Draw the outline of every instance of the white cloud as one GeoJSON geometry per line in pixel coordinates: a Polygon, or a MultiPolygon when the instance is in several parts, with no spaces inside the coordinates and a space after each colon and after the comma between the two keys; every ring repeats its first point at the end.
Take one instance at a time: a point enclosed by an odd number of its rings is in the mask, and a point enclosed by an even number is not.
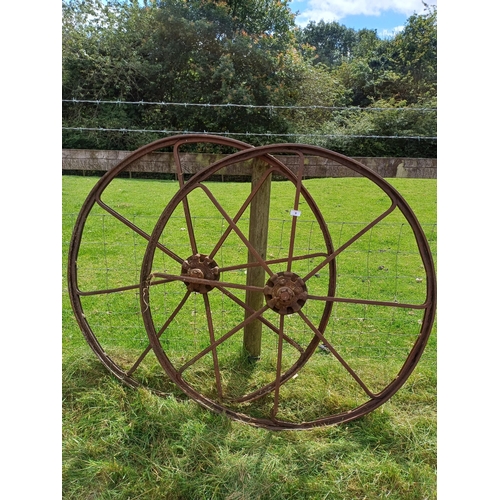
{"type": "MultiPolygon", "coordinates": [[[[298,24],[305,24],[310,20],[316,20],[323,19],[325,22],[338,21],[347,16],[352,15],[357,15],[378,16],[385,11],[392,11],[410,16],[415,12],[422,13],[425,8],[421,0],[309,0],[306,7],[297,18],[298,24]]],[[[427,5],[437,5],[437,0],[426,0],[427,5]]]]}
{"type": "Polygon", "coordinates": [[[377,33],[380,38],[391,38],[395,36],[396,34],[401,32],[404,30],[404,26],[398,26],[390,30],[384,29],[377,33]]]}

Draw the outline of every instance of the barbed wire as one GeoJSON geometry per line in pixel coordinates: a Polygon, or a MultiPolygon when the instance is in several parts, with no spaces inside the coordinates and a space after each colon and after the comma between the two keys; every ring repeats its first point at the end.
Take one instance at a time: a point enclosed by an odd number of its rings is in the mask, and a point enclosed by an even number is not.
{"type": "Polygon", "coordinates": [[[161,101],[157,102],[140,101],[100,100],[74,99],[63,99],[62,102],[69,103],[84,103],[91,104],[140,105],[172,106],[193,107],[205,107],[212,108],[216,107],[225,108],[235,107],[238,108],[261,109],[266,109],[273,110],[277,109],[300,110],[313,110],[350,111],[408,111],[431,112],[436,112],[438,108],[426,107],[367,107],[363,108],[354,106],[339,106],[307,105],[302,106],[292,105],[260,105],[227,103],[216,104],[208,103],[191,103],[165,102],[161,101]]]}
{"type": "Polygon", "coordinates": [[[437,140],[437,136],[409,136],[359,135],[351,134],[347,135],[335,134],[318,134],[296,133],[286,133],[280,134],[276,133],[230,132],[209,132],[205,131],[201,132],[189,131],[158,130],[150,129],[102,128],[96,127],[62,127],[63,130],[84,131],[110,132],[133,133],[151,133],[174,134],[194,134],[209,135],[232,136],[252,136],[275,137],[314,137],[337,138],[358,138],[381,139],[400,139],[423,140],[437,140]]]}

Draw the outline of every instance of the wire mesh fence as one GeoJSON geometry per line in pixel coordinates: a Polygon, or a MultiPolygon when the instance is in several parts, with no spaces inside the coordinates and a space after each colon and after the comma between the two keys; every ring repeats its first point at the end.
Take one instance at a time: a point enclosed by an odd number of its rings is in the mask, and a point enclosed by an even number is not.
{"type": "MultiPolygon", "coordinates": [[[[357,303],[335,302],[331,312],[332,316],[325,334],[356,371],[366,373],[368,369],[377,374],[372,377],[373,391],[383,387],[406,359],[420,330],[422,312],[413,308],[391,307],[380,308],[360,301],[381,300],[397,303],[417,303],[424,301],[426,284],[411,228],[407,222],[395,221],[380,224],[370,229],[363,239],[342,252],[336,260],[335,294],[339,297],[356,297],[357,303]]],[[[82,292],[90,294],[81,298],[87,319],[105,351],[122,360],[124,369],[151,385],[151,369],[156,364],[142,319],[139,286],[141,267],[147,242],[134,231],[123,231],[122,224],[112,215],[95,210],[87,219],[84,242],[79,255],[79,280],[82,292]],[[105,289],[129,287],[133,287],[110,294],[95,293],[105,289]],[[150,362],[134,367],[138,359],[146,352],[150,362]]],[[[162,344],[178,367],[204,349],[209,344],[206,313],[202,294],[192,294],[162,337],[162,344]]],[[[297,252],[309,255],[320,255],[296,263],[293,270],[302,275],[309,274],[323,257],[318,221],[301,219],[297,224],[297,252]]],[[[239,303],[214,289],[210,294],[210,304],[216,339],[244,320],[244,311],[239,303]]],[[[149,301],[156,321],[160,325],[165,324],[186,293],[186,286],[182,281],[155,286],[149,301]]],[[[245,284],[246,268],[230,269],[246,259],[246,247],[238,237],[227,240],[217,257],[218,266],[228,269],[225,280],[245,284]]],[[[288,251],[287,242],[291,223],[289,218],[271,218],[267,259],[279,261],[288,251]]],[[[189,255],[190,249],[184,217],[171,217],[161,240],[180,255],[189,255]]],[[[194,227],[208,246],[223,235],[227,225],[222,217],[206,215],[192,218],[194,227]]],[[[365,226],[367,222],[343,221],[327,222],[328,229],[336,247],[365,226]]],[[[218,348],[220,365],[233,366],[242,346],[242,332],[218,348]]],[[[286,318],[289,334],[298,345],[305,347],[311,340],[311,329],[303,322],[291,316],[286,318]]],[[[326,296],[330,277],[328,269],[321,269],[309,282],[309,294],[326,296]]],[[[262,363],[272,364],[279,337],[271,333],[263,336],[262,363]]],[[[304,314],[315,324],[319,323],[325,306],[323,302],[309,300],[304,307],[304,314]]],[[[155,261],[155,268],[164,272],[179,272],[178,265],[162,253],[155,261]]],[[[156,222],[156,216],[130,216],[134,224],[150,231],[156,222]]],[[[437,224],[422,224],[435,256],[437,224]]],[[[425,352],[424,363],[431,367],[436,365],[435,338],[425,352]]],[[[296,352],[290,343],[283,357],[284,368],[292,365],[296,352]]],[[[211,359],[207,357],[193,372],[191,382],[207,369],[211,359]]],[[[77,214],[63,214],[63,225],[68,228],[74,225],[77,214]]],[[[320,361],[332,354],[321,345],[317,355],[320,361]]],[[[64,306],[65,325],[72,321],[69,304],[64,306]]],[[[264,317],[277,328],[277,317],[270,311],[264,317]]],[[[243,231],[248,230],[249,218],[243,218],[238,222],[243,231]]],[[[241,302],[245,301],[244,292],[237,290],[233,292],[241,302]]],[[[69,241],[67,233],[64,243],[65,255],[69,241]]],[[[337,379],[349,383],[337,373],[337,379]]]]}
{"type": "MultiPolygon", "coordinates": [[[[400,194],[361,164],[351,165],[366,177],[306,177],[312,156],[339,157],[308,146],[279,148],[299,161],[295,173],[269,155],[263,163],[252,163],[252,177],[238,182],[219,182],[220,171],[228,166],[243,165],[262,153],[262,148],[244,149],[204,168],[187,181],[118,178],[119,169],[107,173],[92,188],[79,213],[67,214],[64,219],[65,240],[70,247],[68,292],[77,326],[67,305],[64,316],[67,342],[79,329],[104,365],[129,385],[142,385],[164,394],[180,390],[210,407],[265,426],[306,426],[364,411],[367,404],[379,404],[412,373],[431,332],[435,289],[431,253],[435,252],[436,224],[420,226],[400,194]],[[279,410],[279,425],[272,422],[279,410]],[[257,349],[247,343],[256,339],[257,349]],[[249,364],[249,356],[259,361],[249,364]]],[[[433,334],[420,369],[435,371],[435,338],[433,334]]],[[[67,185],[92,184],[92,179],[69,176],[67,185]]],[[[430,220],[434,221],[432,203],[425,204],[430,220]]],[[[138,154],[118,166],[130,168],[138,154]]],[[[431,179],[408,181],[430,187],[431,179]]],[[[186,166],[178,154],[177,166],[183,174],[186,166]]],[[[160,144],[185,140],[173,137],[160,144]]]]}

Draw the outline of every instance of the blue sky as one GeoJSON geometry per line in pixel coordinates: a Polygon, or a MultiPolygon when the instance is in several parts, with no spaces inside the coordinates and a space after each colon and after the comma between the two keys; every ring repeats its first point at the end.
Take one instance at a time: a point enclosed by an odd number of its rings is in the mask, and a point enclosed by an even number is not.
{"type": "MultiPolygon", "coordinates": [[[[425,8],[421,0],[292,0],[289,5],[293,13],[300,12],[296,19],[296,24],[304,26],[310,21],[318,21],[323,20],[327,22],[335,21],[346,26],[357,30],[362,28],[377,29],[379,36],[388,36],[401,29],[410,15],[423,12],[425,8]]],[[[427,5],[437,5],[437,0],[426,0],[427,5]]]]}

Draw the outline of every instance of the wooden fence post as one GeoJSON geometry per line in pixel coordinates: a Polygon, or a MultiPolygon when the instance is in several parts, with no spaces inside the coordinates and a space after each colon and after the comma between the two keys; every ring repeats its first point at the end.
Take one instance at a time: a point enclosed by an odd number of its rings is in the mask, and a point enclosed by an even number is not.
{"type": "MultiPolygon", "coordinates": [[[[268,232],[272,173],[266,179],[252,201],[250,208],[249,239],[250,242],[262,258],[266,260],[268,232]]],[[[262,323],[256,319],[244,327],[244,348],[248,354],[250,359],[256,360],[260,357],[261,351],[262,323]]],[[[249,267],[247,273],[247,285],[264,287],[266,278],[265,270],[260,266],[255,267],[249,267]]],[[[256,311],[262,307],[264,302],[264,295],[259,292],[246,291],[246,304],[256,311]]],[[[252,190],[269,167],[267,163],[257,159],[253,167],[252,174],[252,190]]],[[[255,257],[248,251],[248,262],[255,262],[255,257]]],[[[252,313],[246,311],[245,319],[252,313]]]]}

